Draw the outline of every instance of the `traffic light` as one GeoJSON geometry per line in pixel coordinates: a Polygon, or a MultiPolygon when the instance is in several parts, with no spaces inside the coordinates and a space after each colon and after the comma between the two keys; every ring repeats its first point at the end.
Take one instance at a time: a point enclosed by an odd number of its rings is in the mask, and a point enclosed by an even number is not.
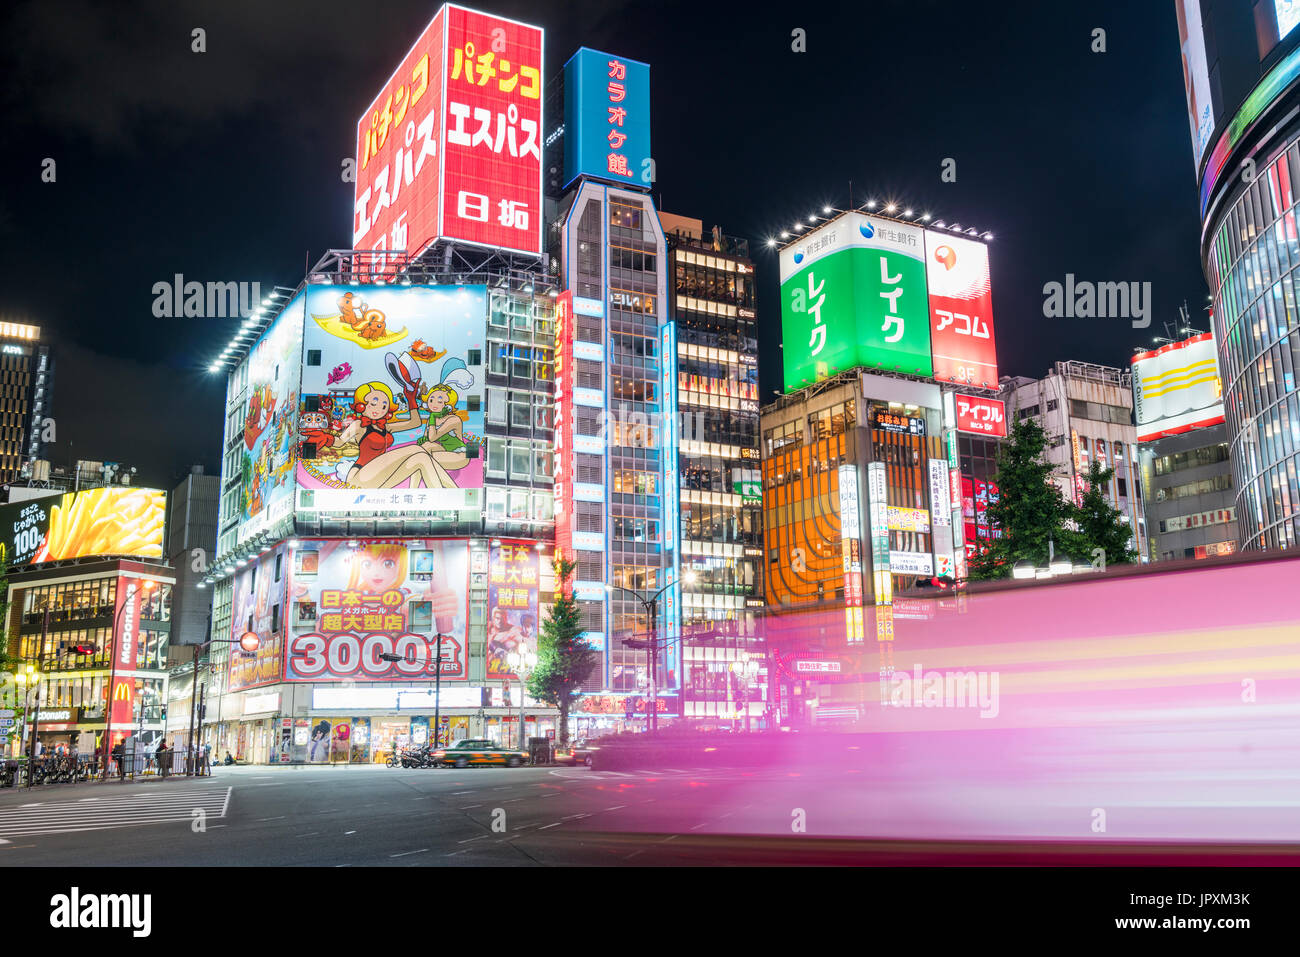
{"type": "Polygon", "coordinates": [[[164,723],[167,718],[167,706],[163,705],[161,709],[161,719],[164,723]]]}

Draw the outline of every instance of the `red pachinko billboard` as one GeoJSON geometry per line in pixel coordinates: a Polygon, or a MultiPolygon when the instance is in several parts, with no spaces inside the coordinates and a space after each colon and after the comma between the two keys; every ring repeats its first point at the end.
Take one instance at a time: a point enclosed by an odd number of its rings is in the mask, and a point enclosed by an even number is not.
{"type": "Polygon", "coordinates": [[[957,427],[958,431],[982,435],[1003,437],[1007,436],[1007,425],[1005,415],[1005,404],[1001,400],[958,393],[954,396],[957,416],[957,427]]]}
{"type": "Polygon", "coordinates": [[[542,217],[541,162],[542,134],[542,29],[448,4],[446,85],[445,90],[446,143],[441,236],[495,247],[540,254],[542,217]]]}
{"type": "Polygon", "coordinates": [[[555,361],[554,446],[555,464],[553,493],[554,497],[555,538],[557,554],[572,559],[573,511],[573,477],[572,377],[574,373],[574,334],[573,291],[567,290],[558,295],[555,314],[555,361]]]}
{"type": "Polygon", "coordinates": [[[925,238],[933,375],[938,380],[992,388],[998,385],[988,251],[984,243],[941,231],[926,229],[925,238]]]}
{"type": "Polygon", "coordinates": [[[353,247],[358,249],[405,250],[414,256],[439,237],[535,254],[541,253],[542,28],[447,4],[442,7],[358,122],[353,247]]]}

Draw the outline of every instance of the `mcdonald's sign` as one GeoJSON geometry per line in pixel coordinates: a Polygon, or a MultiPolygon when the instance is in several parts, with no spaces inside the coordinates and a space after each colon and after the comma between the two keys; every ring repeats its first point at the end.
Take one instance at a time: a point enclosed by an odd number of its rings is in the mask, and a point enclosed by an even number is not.
{"type": "Polygon", "coordinates": [[[125,726],[130,725],[134,718],[135,679],[131,678],[117,678],[114,682],[112,691],[111,712],[111,721],[114,726],[125,726]]]}

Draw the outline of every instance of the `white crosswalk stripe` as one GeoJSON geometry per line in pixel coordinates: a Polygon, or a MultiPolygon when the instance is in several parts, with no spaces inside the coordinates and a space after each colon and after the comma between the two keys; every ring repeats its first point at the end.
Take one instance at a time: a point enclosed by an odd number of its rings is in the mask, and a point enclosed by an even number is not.
{"type": "Polygon", "coordinates": [[[9,837],[74,832],[193,820],[194,809],[202,809],[207,819],[225,817],[232,788],[227,787],[192,789],[159,789],[155,794],[144,791],[99,795],[92,801],[77,797],[64,800],[45,801],[18,807],[0,807],[0,837],[9,837]]]}

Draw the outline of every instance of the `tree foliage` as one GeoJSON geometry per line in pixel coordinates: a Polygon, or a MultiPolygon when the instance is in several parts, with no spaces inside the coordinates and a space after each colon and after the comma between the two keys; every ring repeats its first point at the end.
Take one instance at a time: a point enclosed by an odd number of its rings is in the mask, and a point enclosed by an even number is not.
{"type": "Polygon", "coordinates": [[[575,562],[557,553],[555,564],[556,586],[554,602],[542,623],[537,665],[528,682],[527,689],[531,696],[558,709],[560,713],[559,738],[560,745],[567,744],[569,736],[568,721],[570,710],[581,693],[581,685],[598,661],[598,653],[584,640],[585,634],[581,621],[581,612],[568,584],[576,566],[575,562]]]}
{"type": "Polygon", "coordinates": [[[1108,487],[1114,472],[1113,468],[1104,468],[1094,459],[1090,465],[1080,506],[1075,511],[1075,521],[1085,554],[1083,558],[1101,566],[1132,563],[1138,560],[1137,552],[1130,547],[1132,527],[1123,520],[1124,513],[1112,506],[1104,491],[1108,487]],[[1102,552],[1102,563],[1097,562],[1093,556],[1096,549],[1102,552]]]}

